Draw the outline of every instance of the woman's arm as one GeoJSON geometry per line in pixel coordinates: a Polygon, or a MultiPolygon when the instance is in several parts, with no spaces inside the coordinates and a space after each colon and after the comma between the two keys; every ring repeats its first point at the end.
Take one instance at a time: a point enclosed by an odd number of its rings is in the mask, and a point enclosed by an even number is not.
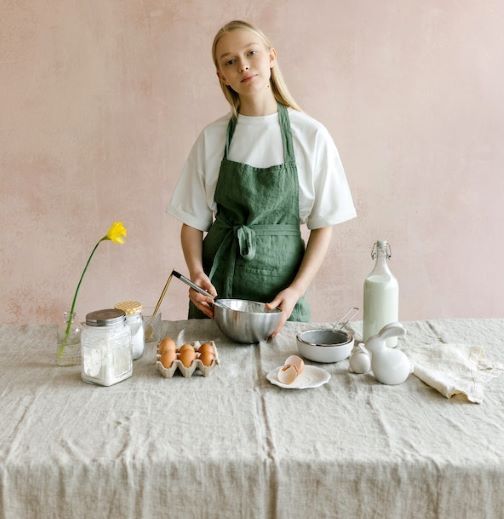
{"type": "MultiPolygon", "coordinates": [[[[209,277],[204,273],[202,261],[202,250],[203,232],[187,225],[183,224],[181,230],[181,243],[186,263],[189,271],[190,279],[195,283],[206,290],[213,295],[217,295],[215,288],[211,283],[209,277]]],[[[189,298],[199,310],[209,317],[213,319],[213,306],[210,304],[212,300],[189,288],[189,298]]]]}
{"type": "Polygon", "coordinates": [[[332,227],[323,227],[311,231],[305,253],[300,267],[296,276],[291,285],[279,293],[267,306],[270,308],[280,307],[282,311],[282,318],[276,330],[273,332],[272,337],[278,334],[291,314],[298,300],[303,296],[319,269],[326,255],[331,238],[332,232],[332,227]]]}

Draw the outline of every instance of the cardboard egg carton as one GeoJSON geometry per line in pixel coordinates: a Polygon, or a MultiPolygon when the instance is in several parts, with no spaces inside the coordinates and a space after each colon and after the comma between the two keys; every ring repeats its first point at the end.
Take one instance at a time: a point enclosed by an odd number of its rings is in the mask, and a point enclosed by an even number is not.
{"type": "Polygon", "coordinates": [[[189,378],[197,371],[205,377],[209,376],[220,362],[217,349],[214,341],[208,340],[210,341],[199,341],[189,342],[185,343],[193,346],[197,357],[192,362],[192,364],[187,368],[178,357],[178,355],[181,345],[176,348],[177,357],[169,368],[164,367],[160,360],[161,355],[159,352],[159,342],[157,346],[156,359],[156,365],[158,370],[163,377],[172,378],[175,373],[178,369],[184,377],[189,378]],[[199,348],[203,343],[208,343],[212,345],[214,352],[214,358],[212,362],[209,366],[205,366],[199,358],[199,348]]]}

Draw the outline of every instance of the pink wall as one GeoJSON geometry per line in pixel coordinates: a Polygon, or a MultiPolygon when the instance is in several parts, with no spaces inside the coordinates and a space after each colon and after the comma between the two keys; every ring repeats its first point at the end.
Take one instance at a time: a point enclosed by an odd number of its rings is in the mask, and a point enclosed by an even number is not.
{"type": "MultiPolygon", "coordinates": [[[[501,269],[504,180],[504,30],[504,4],[498,0],[474,0],[316,1],[308,11],[304,0],[210,1],[121,0],[76,2],[3,0],[0,10],[0,287],[0,322],[53,322],[67,307],[90,248],[115,218],[125,221],[129,231],[128,243],[121,247],[108,242],[101,245],[84,282],[78,306],[79,315],[129,297],[153,305],[171,268],[185,269],[178,239],[179,224],[163,212],[184,160],[201,127],[228,110],[216,82],[209,51],[214,32],[223,23],[238,16],[255,22],[269,34],[277,47],[281,66],[290,88],[303,108],[329,128],[341,153],[360,218],[336,227],[329,255],[310,291],[314,320],[334,320],[349,304],[361,305],[362,283],[372,265],[369,253],[374,239],[389,239],[393,250],[392,267],[401,285],[401,318],[503,316],[504,277],[501,269]]],[[[178,319],[186,315],[186,288],[174,281],[163,306],[163,318],[178,319]]]]}

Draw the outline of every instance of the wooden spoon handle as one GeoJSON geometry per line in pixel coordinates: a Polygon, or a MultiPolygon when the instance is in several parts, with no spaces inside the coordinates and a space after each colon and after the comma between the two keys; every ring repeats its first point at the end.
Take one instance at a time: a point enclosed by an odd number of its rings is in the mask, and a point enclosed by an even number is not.
{"type": "Polygon", "coordinates": [[[151,317],[149,323],[153,321],[161,305],[166,293],[172,277],[173,275],[173,271],[171,272],[164,286],[151,317]]]}

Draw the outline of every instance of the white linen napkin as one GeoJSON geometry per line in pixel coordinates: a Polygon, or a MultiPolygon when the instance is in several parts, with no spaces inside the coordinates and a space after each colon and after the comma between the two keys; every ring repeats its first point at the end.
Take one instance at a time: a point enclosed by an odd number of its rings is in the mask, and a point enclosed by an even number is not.
{"type": "Polygon", "coordinates": [[[486,359],[484,347],[458,343],[451,343],[447,344],[439,342],[432,344],[420,344],[408,345],[405,352],[414,365],[414,375],[428,385],[434,388],[447,398],[460,394],[464,395],[470,402],[479,403],[483,401],[484,386],[488,381],[504,372],[504,364],[486,359]]]}

